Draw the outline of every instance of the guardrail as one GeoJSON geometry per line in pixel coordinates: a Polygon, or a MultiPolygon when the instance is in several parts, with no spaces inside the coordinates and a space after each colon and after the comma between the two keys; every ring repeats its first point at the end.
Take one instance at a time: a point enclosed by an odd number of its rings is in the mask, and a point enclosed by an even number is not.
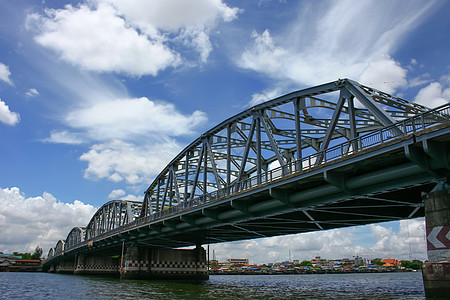
{"type": "Polygon", "coordinates": [[[222,198],[231,196],[296,173],[312,169],[324,164],[340,159],[370,148],[383,144],[412,133],[416,133],[428,128],[450,121],[450,103],[396,123],[392,125],[360,136],[298,160],[286,164],[268,171],[258,176],[254,176],[233,184],[229,186],[198,197],[144,217],[138,218],[127,224],[96,236],[88,241],[84,241],[65,250],[67,251],[88,245],[89,241],[97,241],[120,232],[140,225],[155,220],[215,201],[222,198]]]}

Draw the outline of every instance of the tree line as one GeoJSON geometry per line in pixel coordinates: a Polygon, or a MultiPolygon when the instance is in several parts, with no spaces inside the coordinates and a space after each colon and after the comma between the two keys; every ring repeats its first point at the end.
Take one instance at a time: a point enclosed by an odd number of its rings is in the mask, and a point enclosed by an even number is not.
{"type": "MultiPolygon", "coordinates": [[[[15,256],[21,256],[23,260],[24,259],[35,260],[39,260],[42,256],[43,252],[42,248],[38,246],[37,245],[33,254],[26,252],[27,253],[13,252],[14,257],[15,256]]],[[[5,254],[2,252],[0,252],[0,254],[5,254]]]]}

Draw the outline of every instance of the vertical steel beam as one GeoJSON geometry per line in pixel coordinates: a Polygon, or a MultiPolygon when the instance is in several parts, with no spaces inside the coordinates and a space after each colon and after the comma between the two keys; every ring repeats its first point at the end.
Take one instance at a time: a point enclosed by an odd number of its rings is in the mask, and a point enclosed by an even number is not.
{"type": "MultiPolygon", "coordinates": [[[[350,125],[350,139],[353,140],[357,137],[356,122],[355,115],[354,100],[354,96],[350,95],[347,100],[348,106],[348,110],[350,125]]],[[[356,141],[352,142],[352,151],[353,153],[357,151],[358,151],[358,145],[356,141]]]]}
{"type": "Polygon", "coordinates": [[[296,139],[297,155],[297,160],[301,160],[302,158],[302,142],[301,138],[300,113],[300,109],[304,108],[304,104],[305,100],[304,98],[296,98],[292,101],[294,102],[295,118],[295,135],[296,139]]]}
{"type": "Polygon", "coordinates": [[[203,179],[203,196],[206,197],[207,191],[207,184],[208,166],[208,155],[207,150],[208,138],[205,138],[204,143],[204,159],[203,164],[204,162],[203,170],[204,168],[203,179]]]}
{"type": "Polygon", "coordinates": [[[188,199],[188,189],[189,183],[188,185],[189,179],[189,161],[190,151],[188,150],[186,151],[185,166],[185,178],[184,195],[184,201],[187,201],[188,199]]]}
{"type": "Polygon", "coordinates": [[[226,175],[227,193],[230,193],[229,189],[231,182],[231,137],[232,125],[230,122],[227,126],[227,153],[226,170],[227,174],[226,175]]]}
{"type": "Polygon", "coordinates": [[[261,122],[260,118],[257,118],[256,131],[256,146],[257,152],[256,154],[257,158],[257,162],[256,166],[257,170],[257,184],[261,184],[261,177],[262,173],[261,168],[262,170],[261,157],[261,122]]]}
{"type": "Polygon", "coordinates": [[[166,185],[166,186],[169,185],[169,191],[168,189],[169,197],[169,208],[173,207],[172,206],[173,198],[173,165],[171,165],[169,171],[168,181],[166,185]]]}
{"type": "Polygon", "coordinates": [[[156,211],[159,211],[160,209],[159,205],[160,201],[161,184],[161,180],[159,177],[158,182],[157,188],[156,203],[156,211]]]}
{"type": "Polygon", "coordinates": [[[133,220],[133,216],[131,207],[131,203],[130,202],[126,202],[126,209],[128,222],[126,223],[131,223],[133,220]]]}

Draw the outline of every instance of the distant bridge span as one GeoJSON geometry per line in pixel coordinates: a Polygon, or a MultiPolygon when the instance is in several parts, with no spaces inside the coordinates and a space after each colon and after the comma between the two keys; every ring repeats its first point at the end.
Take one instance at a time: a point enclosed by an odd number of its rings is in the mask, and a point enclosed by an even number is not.
{"type": "MultiPolygon", "coordinates": [[[[330,229],[424,216],[424,196],[431,192],[438,182],[446,182],[449,174],[450,106],[446,105],[433,109],[396,97],[348,79],[344,79],[290,93],[252,107],[228,119],[201,135],[174,158],[155,179],[146,191],[143,202],[111,201],[100,208],[86,228],[73,229],[65,241],[64,255],[96,251],[116,251],[124,243],[136,243],[149,246],[172,248],[330,229]]],[[[56,249],[50,249],[48,263],[60,255],[56,249]]]]}

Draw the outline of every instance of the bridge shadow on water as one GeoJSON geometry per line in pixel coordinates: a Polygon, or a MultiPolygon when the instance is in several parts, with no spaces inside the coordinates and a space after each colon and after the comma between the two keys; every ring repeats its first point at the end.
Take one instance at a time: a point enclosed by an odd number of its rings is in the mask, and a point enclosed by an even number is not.
{"type": "MultiPolygon", "coordinates": [[[[79,299],[195,299],[385,299],[425,299],[421,272],[407,273],[348,274],[270,275],[221,275],[211,276],[209,281],[163,281],[125,280],[87,276],[75,277],[83,286],[79,299]]],[[[62,280],[72,281],[73,276],[53,275],[51,276],[64,276],[62,280]]]]}

